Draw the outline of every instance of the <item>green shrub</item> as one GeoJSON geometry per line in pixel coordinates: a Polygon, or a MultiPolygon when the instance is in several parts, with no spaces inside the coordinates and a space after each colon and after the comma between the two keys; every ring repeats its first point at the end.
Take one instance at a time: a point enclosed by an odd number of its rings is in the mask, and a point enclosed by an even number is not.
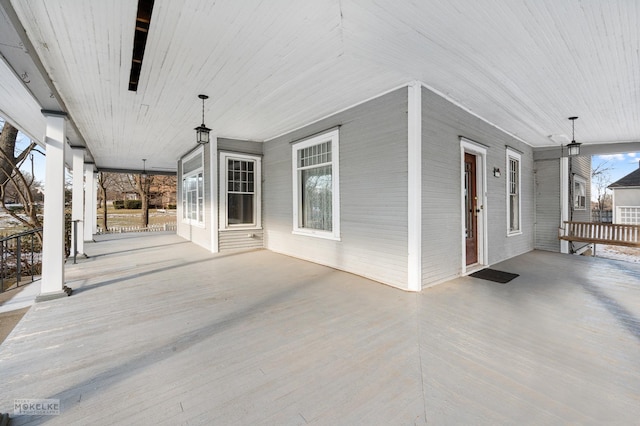
{"type": "Polygon", "coordinates": [[[176,204],[168,204],[167,207],[169,209],[176,209],[176,204]]]}
{"type": "Polygon", "coordinates": [[[114,209],[124,209],[125,200],[115,200],[114,199],[113,204],[114,209]]]}
{"type": "Polygon", "coordinates": [[[142,207],[142,200],[125,200],[124,203],[124,208],[127,209],[141,209],[142,207]]]}

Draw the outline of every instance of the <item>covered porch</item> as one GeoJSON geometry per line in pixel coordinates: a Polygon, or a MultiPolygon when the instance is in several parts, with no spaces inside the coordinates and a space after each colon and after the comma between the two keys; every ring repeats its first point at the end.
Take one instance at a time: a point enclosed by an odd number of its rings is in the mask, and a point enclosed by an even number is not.
{"type": "MultiPolygon", "coordinates": [[[[640,415],[640,265],[599,259],[533,251],[493,266],[520,276],[506,285],[465,276],[415,294],[403,292],[358,276],[264,250],[215,254],[171,234],[125,234],[97,237],[98,242],[85,245],[90,258],[66,267],[67,284],[74,289],[73,297],[35,304],[0,348],[2,412],[13,412],[13,398],[53,398],[61,400],[61,415],[46,418],[48,424],[124,423],[193,424],[517,424],[634,424],[640,415]]],[[[14,425],[37,421],[32,416],[12,418],[14,425]]]]}

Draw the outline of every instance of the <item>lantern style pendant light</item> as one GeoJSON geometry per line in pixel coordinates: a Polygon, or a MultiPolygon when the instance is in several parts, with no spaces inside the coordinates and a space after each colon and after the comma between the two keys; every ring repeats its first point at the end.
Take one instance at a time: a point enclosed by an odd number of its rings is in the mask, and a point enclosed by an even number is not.
{"type": "Polygon", "coordinates": [[[204,123],[204,101],[209,97],[207,95],[201,94],[197,96],[202,100],[202,124],[193,130],[196,130],[197,142],[199,144],[205,144],[209,143],[209,133],[211,129],[207,128],[204,123]]]}
{"type": "Polygon", "coordinates": [[[568,117],[570,118],[568,119],[572,121],[572,142],[567,145],[568,153],[569,156],[575,156],[579,155],[581,143],[577,143],[575,140],[575,120],[579,118],[577,117],[568,117]]]}

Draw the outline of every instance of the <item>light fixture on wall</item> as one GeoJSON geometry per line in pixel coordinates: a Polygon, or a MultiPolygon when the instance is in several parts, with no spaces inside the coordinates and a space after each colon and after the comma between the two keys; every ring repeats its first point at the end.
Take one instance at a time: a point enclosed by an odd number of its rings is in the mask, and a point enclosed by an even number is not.
{"type": "Polygon", "coordinates": [[[494,166],[493,173],[494,177],[500,178],[499,177],[501,176],[501,172],[499,168],[495,167],[494,166]]]}
{"type": "Polygon", "coordinates": [[[207,95],[201,94],[197,96],[202,100],[202,124],[195,128],[197,137],[197,144],[204,144],[209,143],[209,133],[211,129],[207,128],[204,123],[204,101],[209,98],[207,95]]]}
{"type": "Polygon", "coordinates": [[[576,116],[574,117],[569,117],[568,119],[572,121],[572,139],[571,143],[567,144],[568,154],[570,156],[575,156],[579,155],[581,143],[577,143],[575,140],[575,120],[579,118],[576,116]]]}
{"type": "Polygon", "coordinates": [[[141,175],[142,178],[146,178],[147,177],[146,168],[146,159],[142,159],[143,163],[143,171],[141,175]]]}

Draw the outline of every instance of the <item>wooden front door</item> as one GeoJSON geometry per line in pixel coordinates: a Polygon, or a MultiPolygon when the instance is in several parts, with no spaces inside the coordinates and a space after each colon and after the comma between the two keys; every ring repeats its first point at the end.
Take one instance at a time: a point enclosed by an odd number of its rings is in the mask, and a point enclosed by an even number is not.
{"type": "Polygon", "coordinates": [[[465,199],[465,238],[466,260],[466,265],[474,264],[478,262],[478,244],[477,215],[478,211],[476,173],[476,156],[465,152],[465,185],[464,189],[465,199]]]}

